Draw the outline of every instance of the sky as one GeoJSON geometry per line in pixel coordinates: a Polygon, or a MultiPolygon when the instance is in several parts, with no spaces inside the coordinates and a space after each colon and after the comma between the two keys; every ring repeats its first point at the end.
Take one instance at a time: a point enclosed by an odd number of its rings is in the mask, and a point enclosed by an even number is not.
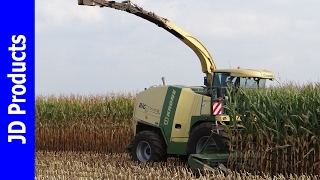
{"type": "MultiPolygon", "coordinates": [[[[36,94],[46,95],[53,94],[101,94],[113,92],[117,93],[138,92],[153,85],[162,85],[161,77],[165,77],[168,84],[194,86],[203,84],[204,73],[202,73],[200,61],[194,52],[180,40],[163,29],[141,18],[123,11],[95,6],[80,6],[76,0],[57,0],[53,1],[45,0],[36,0],[35,23],[35,45],[36,63],[35,72],[36,94]]],[[[320,82],[320,0],[241,0],[204,0],[200,1],[180,0],[135,0],[131,1],[146,10],[168,19],[198,39],[207,49],[213,58],[217,68],[231,68],[264,69],[273,71],[277,80],[270,83],[274,84],[292,82],[300,85],[320,82]]]]}

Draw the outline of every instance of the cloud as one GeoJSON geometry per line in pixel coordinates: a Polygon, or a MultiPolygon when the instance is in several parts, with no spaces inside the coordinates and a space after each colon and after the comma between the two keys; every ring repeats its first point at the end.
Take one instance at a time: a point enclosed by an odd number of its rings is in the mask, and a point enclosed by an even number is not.
{"type": "MultiPolygon", "coordinates": [[[[113,91],[142,89],[151,85],[161,83],[160,77],[165,76],[170,84],[202,85],[202,79],[204,75],[201,71],[200,63],[194,52],[176,38],[161,28],[136,16],[123,12],[107,8],[79,6],[75,0],[68,1],[58,0],[54,1],[42,0],[36,0],[36,86],[37,92],[55,93],[80,91],[86,93],[91,93],[111,90],[113,91]]],[[[320,22],[318,18],[319,4],[299,1],[290,0],[280,3],[263,0],[258,2],[248,1],[218,1],[204,0],[200,2],[181,0],[161,0],[157,1],[135,0],[134,2],[146,10],[151,11],[170,20],[188,32],[202,42],[210,52],[219,68],[236,67],[266,69],[279,73],[283,79],[291,79],[301,82],[308,80],[318,80],[320,75],[316,73],[320,63],[320,56],[318,50],[320,46],[320,22]]]]}
{"type": "Polygon", "coordinates": [[[89,8],[85,6],[81,6],[77,4],[77,1],[73,0],[69,1],[61,0],[53,0],[55,1],[47,0],[37,0],[36,3],[35,13],[36,19],[36,32],[42,32],[53,27],[62,27],[67,26],[71,24],[78,23],[82,23],[86,24],[103,22],[104,18],[101,12],[96,8],[89,8]]]}
{"type": "Polygon", "coordinates": [[[293,0],[273,0],[271,1],[273,4],[280,5],[288,5],[293,3],[295,1],[293,0]]]}

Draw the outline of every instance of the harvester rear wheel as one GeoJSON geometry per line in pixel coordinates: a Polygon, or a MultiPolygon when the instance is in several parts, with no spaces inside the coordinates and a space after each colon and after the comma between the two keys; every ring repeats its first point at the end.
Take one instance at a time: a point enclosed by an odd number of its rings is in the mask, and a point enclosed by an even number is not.
{"type": "MultiPolygon", "coordinates": [[[[195,127],[190,134],[190,136],[187,145],[187,151],[188,155],[192,154],[196,154],[200,153],[201,150],[206,141],[210,135],[214,123],[210,122],[205,122],[195,127]]],[[[219,134],[221,135],[215,134],[213,134],[212,138],[209,140],[208,145],[213,147],[222,148],[226,146],[228,142],[228,137],[226,132],[224,131],[222,126],[219,126],[219,134]]]]}
{"type": "Polygon", "coordinates": [[[156,132],[148,131],[143,131],[136,134],[136,135],[132,141],[132,147],[131,156],[134,161],[143,162],[160,162],[165,161],[167,160],[166,149],[166,145],[162,137],[155,133],[156,132]]]}

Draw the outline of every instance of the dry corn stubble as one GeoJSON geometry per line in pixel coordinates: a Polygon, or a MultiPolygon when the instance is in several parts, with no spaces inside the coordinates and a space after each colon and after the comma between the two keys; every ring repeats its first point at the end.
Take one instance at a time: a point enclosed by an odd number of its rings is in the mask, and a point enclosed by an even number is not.
{"type": "Polygon", "coordinates": [[[72,152],[68,151],[60,152],[52,152],[38,151],[36,154],[36,174],[37,180],[62,180],[64,179],[69,180],[92,179],[96,180],[99,179],[108,179],[112,180],[117,179],[122,179],[126,180],[133,179],[145,179],[174,180],[178,179],[183,180],[199,179],[203,180],[212,179],[249,179],[247,180],[256,179],[256,180],[263,179],[272,179],[274,180],[279,179],[310,179],[315,180],[319,178],[319,176],[311,176],[303,175],[299,176],[295,175],[290,175],[286,178],[282,174],[272,177],[268,174],[254,175],[247,172],[231,172],[230,174],[226,175],[219,171],[198,171],[189,169],[186,165],[170,157],[167,163],[141,163],[133,162],[127,154],[122,153],[109,155],[105,154],[89,152],[72,152]]]}

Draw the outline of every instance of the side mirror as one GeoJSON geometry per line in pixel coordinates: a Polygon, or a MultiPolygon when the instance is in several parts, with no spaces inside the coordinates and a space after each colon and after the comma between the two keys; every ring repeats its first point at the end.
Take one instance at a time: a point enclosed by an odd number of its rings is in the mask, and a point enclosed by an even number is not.
{"type": "Polygon", "coordinates": [[[204,86],[207,86],[207,77],[204,77],[204,86]]]}

